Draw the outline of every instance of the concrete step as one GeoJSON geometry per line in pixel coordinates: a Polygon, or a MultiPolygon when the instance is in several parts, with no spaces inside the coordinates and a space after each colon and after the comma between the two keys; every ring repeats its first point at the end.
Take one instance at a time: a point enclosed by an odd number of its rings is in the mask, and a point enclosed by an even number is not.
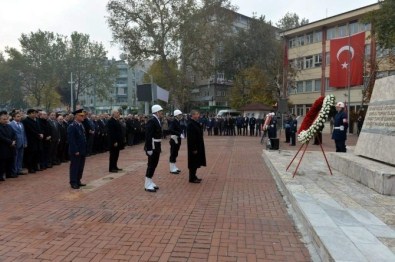
{"type": "Polygon", "coordinates": [[[287,173],[286,168],[291,161],[296,151],[271,151],[263,150],[263,158],[270,169],[280,189],[289,205],[292,214],[306,239],[305,240],[319,258],[313,260],[332,261],[395,261],[395,231],[392,226],[385,223],[385,215],[395,215],[395,210],[391,205],[395,205],[395,198],[380,195],[337,171],[333,170],[333,176],[331,176],[321,151],[315,152],[307,151],[302,161],[298,172],[293,179],[292,175],[301,156],[296,159],[287,173]],[[381,200],[384,196],[385,201],[381,200]]]}

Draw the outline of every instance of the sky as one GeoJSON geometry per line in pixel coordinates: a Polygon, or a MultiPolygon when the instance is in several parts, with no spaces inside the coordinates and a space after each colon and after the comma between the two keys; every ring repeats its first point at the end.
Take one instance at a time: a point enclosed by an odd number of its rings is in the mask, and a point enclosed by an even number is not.
{"type": "MultiPolygon", "coordinates": [[[[107,24],[106,19],[108,15],[106,8],[107,0],[2,0],[0,11],[0,52],[4,53],[5,47],[14,47],[20,50],[19,39],[22,34],[29,34],[39,30],[52,32],[67,36],[70,36],[72,32],[76,31],[80,33],[89,34],[91,41],[102,42],[108,52],[108,57],[118,59],[121,52],[117,44],[112,43],[112,36],[107,24]]],[[[249,17],[254,14],[257,16],[265,15],[266,21],[271,21],[274,25],[288,12],[296,13],[301,18],[306,18],[311,22],[342,13],[368,5],[377,3],[377,0],[356,0],[352,1],[338,0],[231,0],[232,4],[238,7],[238,12],[249,17]]]]}

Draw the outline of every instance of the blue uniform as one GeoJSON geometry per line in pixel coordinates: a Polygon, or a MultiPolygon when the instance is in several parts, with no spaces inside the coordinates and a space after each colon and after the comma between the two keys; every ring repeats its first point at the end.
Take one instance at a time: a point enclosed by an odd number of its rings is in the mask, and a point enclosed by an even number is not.
{"type": "Polygon", "coordinates": [[[337,113],[334,119],[334,127],[332,135],[332,139],[335,140],[336,150],[336,152],[346,152],[346,147],[345,142],[347,138],[347,131],[348,125],[347,114],[343,111],[345,110],[341,110],[341,111],[337,113]]]}
{"type": "Polygon", "coordinates": [[[67,127],[67,133],[69,146],[70,166],[70,185],[80,185],[85,163],[85,160],[87,152],[87,142],[83,125],[79,123],[75,121],[67,127]]]}

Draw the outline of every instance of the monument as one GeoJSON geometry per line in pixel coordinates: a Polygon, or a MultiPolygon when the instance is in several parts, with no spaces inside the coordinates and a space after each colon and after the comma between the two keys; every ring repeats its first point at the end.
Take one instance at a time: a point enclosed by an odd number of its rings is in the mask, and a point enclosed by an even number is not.
{"type": "Polygon", "coordinates": [[[329,156],[331,166],[381,194],[390,195],[395,195],[395,75],[376,80],[375,84],[363,126],[355,148],[354,153],[350,153],[344,154],[334,153],[329,156]]]}
{"type": "Polygon", "coordinates": [[[379,161],[390,164],[395,166],[395,75],[376,80],[375,86],[372,95],[364,123],[355,150],[355,154],[367,157],[379,161]]]}

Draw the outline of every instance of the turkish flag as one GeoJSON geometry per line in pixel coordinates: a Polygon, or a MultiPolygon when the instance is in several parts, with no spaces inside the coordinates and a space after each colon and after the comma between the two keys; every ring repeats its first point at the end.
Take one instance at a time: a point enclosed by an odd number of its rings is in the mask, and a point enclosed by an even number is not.
{"type": "Polygon", "coordinates": [[[330,66],[329,87],[347,87],[349,82],[351,86],[359,85],[363,84],[363,66],[365,46],[365,31],[354,35],[342,38],[334,39],[330,40],[330,66]]]}

